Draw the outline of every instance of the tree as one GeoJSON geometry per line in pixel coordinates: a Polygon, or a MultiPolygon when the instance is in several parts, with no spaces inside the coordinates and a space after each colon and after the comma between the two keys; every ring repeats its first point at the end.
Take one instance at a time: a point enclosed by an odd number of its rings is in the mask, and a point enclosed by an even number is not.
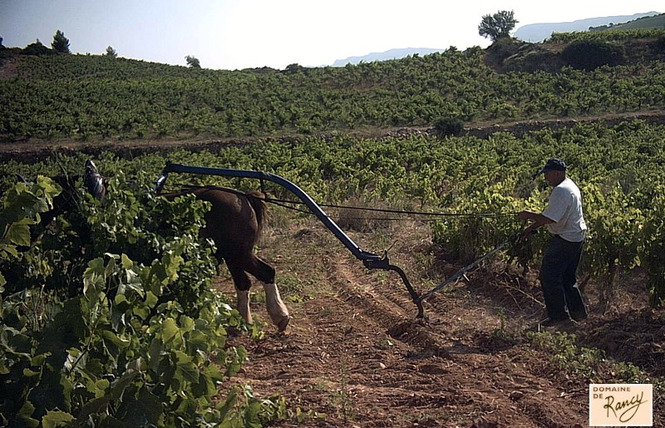
{"type": "Polygon", "coordinates": [[[185,58],[188,66],[192,68],[201,68],[200,62],[197,58],[193,56],[187,55],[185,58]]]}
{"type": "Polygon", "coordinates": [[[61,30],[57,30],[53,38],[52,47],[56,52],[61,53],[70,53],[69,45],[70,45],[69,39],[66,38],[64,34],[61,30]]]}
{"type": "Polygon", "coordinates": [[[284,70],[286,74],[295,74],[300,73],[305,71],[305,67],[302,66],[296,63],[292,63],[294,64],[289,64],[284,70]]]}
{"type": "Polygon", "coordinates": [[[23,51],[24,54],[29,55],[48,55],[53,53],[53,51],[42,44],[38,38],[34,43],[28,45],[23,51]]]}
{"type": "Polygon", "coordinates": [[[108,46],[106,49],[106,56],[114,58],[117,58],[117,53],[113,47],[112,46],[108,46]]]}
{"type": "Polygon", "coordinates": [[[490,37],[494,43],[501,38],[509,37],[510,33],[514,28],[518,21],[514,17],[514,11],[499,11],[493,15],[484,15],[478,28],[479,34],[483,37],[490,37]]]}

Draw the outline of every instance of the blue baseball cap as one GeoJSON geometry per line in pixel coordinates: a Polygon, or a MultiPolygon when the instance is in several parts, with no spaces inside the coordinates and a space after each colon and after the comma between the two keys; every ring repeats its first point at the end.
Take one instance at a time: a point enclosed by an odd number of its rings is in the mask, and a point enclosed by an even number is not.
{"type": "Polygon", "coordinates": [[[538,175],[550,171],[566,171],[566,166],[565,162],[560,159],[556,158],[550,158],[544,167],[535,174],[538,175]]]}

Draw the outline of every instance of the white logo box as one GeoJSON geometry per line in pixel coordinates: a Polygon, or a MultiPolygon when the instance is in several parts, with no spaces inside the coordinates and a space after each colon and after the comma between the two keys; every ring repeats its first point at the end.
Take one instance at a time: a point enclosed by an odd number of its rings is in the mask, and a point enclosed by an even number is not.
{"type": "Polygon", "coordinates": [[[589,426],[605,426],[609,427],[620,426],[653,426],[653,386],[649,384],[589,384],[589,426]]]}

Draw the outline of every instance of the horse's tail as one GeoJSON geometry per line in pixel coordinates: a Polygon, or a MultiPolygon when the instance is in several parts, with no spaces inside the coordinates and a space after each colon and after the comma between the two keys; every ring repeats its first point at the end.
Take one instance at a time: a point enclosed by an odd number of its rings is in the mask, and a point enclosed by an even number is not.
{"type": "Polygon", "coordinates": [[[255,212],[259,229],[259,235],[263,228],[263,223],[267,220],[268,208],[266,202],[266,194],[259,191],[251,191],[246,194],[249,202],[255,212]]]}

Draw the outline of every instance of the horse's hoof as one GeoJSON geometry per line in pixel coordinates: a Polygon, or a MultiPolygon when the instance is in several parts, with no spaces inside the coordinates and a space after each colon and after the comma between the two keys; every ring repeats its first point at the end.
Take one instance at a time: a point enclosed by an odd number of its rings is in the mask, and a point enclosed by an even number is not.
{"type": "Polygon", "coordinates": [[[286,329],[288,325],[290,320],[290,315],[289,317],[288,315],[283,318],[276,324],[279,332],[284,332],[286,329]]]}

